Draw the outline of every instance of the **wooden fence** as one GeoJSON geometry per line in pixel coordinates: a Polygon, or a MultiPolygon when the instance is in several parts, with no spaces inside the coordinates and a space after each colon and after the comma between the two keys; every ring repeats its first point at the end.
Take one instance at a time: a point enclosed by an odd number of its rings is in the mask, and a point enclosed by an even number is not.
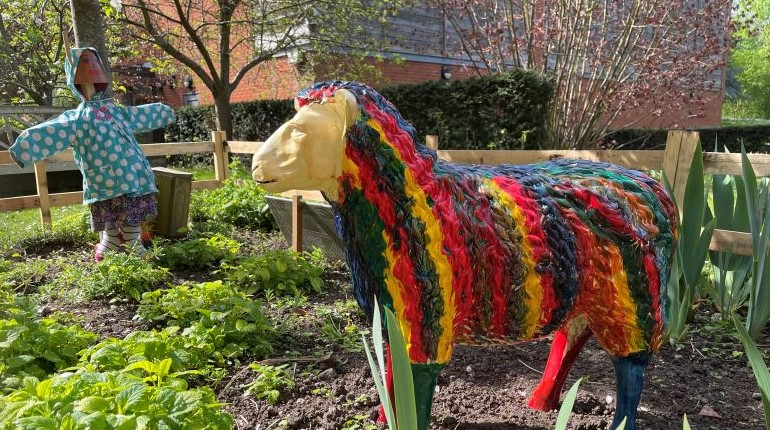
{"type": "MultiPolygon", "coordinates": [[[[641,170],[655,170],[664,172],[672,186],[677,203],[682,201],[693,155],[699,143],[698,132],[670,131],[665,150],[643,150],[639,151],[611,150],[576,151],[564,150],[536,151],[472,150],[438,150],[438,157],[448,161],[469,164],[523,164],[563,158],[576,158],[610,162],[629,168],[641,170]]],[[[214,153],[215,180],[192,181],[192,189],[211,189],[219,187],[228,176],[228,154],[254,154],[262,142],[226,141],[224,132],[214,131],[210,142],[186,142],[140,145],[147,156],[157,156],[199,153],[214,153]]],[[[76,192],[49,194],[46,176],[46,160],[35,164],[37,195],[0,199],[0,212],[33,208],[39,208],[41,223],[50,226],[51,218],[50,208],[82,203],[82,192],[76,192]]],[[[741,154],[703,153],[704,172],[708,174],[742,175],[741,154]]],[[[731,246],[734,253],[748,255],[752,254],[750,233],[716,230],[711,243],[711,250],[726,250],[731,246]]],[[[752,153],[749,158],[758,177],[770,177],[770,155],[752,153]]],[[[295,233],[299,233],[301,217],[299,210],[301,195],[312,198],[313,194],[295,193],[294,204],[295,233]]],[[[72,161],[72,151],[68,150],[51,157],[49,161],[72,161]]],[[[6,150],[0,153],[0,165],[13,163],[6,150]]],[[[428,136],[425,143],[437,150],[439,140],[434,136],[428,136]]]]}

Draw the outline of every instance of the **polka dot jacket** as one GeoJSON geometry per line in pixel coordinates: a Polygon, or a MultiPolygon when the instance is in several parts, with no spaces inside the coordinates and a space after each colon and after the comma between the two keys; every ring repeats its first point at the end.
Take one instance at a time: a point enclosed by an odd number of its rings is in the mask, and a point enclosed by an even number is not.
{"type": "Polygon", "coordinates": [[[81,54],[86,48],[73,48],[72,53],[73,64],[66,63],[67,80],[69,88],[83,101],[77,108],[65,112],[56,118],[23,131],[9,150],[11,157],[22,167],[47,158],[69,147],[73,148],[74,161],[83,175],[83,196],[84,205],[124,195],[136,197],[157,192],[152,171],[149,163],[135,138],[133,133],[149,131],[168,125],[176,119],[171,107],[160,103],[124,107],[115,105],[112,100],[103,98],[104,91],[99,91],[87,102],[74,83],[75,72],[81,54]]]}

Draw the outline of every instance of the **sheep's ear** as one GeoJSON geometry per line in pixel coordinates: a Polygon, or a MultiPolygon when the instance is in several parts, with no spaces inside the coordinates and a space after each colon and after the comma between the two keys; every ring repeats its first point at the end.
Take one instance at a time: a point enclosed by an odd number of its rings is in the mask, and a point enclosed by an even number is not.
{"type": "Polygon", "coordinates": [[[297,98],[295,98],[294,101],[294,105],[295,111],[299,111],[300,109],[299,99],[297,98]]]}
{"type": "Polygon", "coordinates": [[[344,116],[345,124],[352,125],[355,121],[358,111],[358,103],[356,97],[350,91],[343,89],[339,89],[334,93],[335,106],[340,115],[344,116]]]}

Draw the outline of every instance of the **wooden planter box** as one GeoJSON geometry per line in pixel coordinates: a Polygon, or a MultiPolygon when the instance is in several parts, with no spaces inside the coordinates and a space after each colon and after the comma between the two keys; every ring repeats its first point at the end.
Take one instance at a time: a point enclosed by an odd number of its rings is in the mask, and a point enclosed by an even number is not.
{"type": "MultiPolygon", "coordinates": [[[[338,237],[334,223],[334,215],[331,207],[327,203],[302,200],[301,203],[302,251],[312,251],[313,247],[321,248],[328,259],[345,261],[345,257],[342,243],[338,237]]],[[[292,199],[283,197],[265,196],[267,204],[281,231],[289,243],[293,243],[292,218],[293,211],[292,204],[292,199]]]]}

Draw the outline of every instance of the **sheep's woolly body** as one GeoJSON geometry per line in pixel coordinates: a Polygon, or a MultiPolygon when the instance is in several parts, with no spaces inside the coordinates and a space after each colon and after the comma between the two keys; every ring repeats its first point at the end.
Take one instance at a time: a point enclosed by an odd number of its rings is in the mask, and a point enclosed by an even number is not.
{"type": "Polygon", "coordinates": [[[415,363],[447,363],[454,342],[511,342],[548,334],[566,322],[583,317],[603,347],[615,356],[624,357],[639,352],[656,350],[665,331],[665,290],[675,242],[675,207],[661,184],[643,174],[606,163],[562,160],[532,165],[479,166],[459,165],[438,160],[434,151],[414,143],[414,129],[376,92],[361,84],[336,82],[317,85],[299,94],[300,105],[321,100],[342,88],[354,93],[359,103],[360,116],[347,132],[339,195],[331,199],[338,216],[337,227],[344,242],[358,303],[371,314],[374,296],[396,313],[408,343],[410,359],[415,363]]]}

